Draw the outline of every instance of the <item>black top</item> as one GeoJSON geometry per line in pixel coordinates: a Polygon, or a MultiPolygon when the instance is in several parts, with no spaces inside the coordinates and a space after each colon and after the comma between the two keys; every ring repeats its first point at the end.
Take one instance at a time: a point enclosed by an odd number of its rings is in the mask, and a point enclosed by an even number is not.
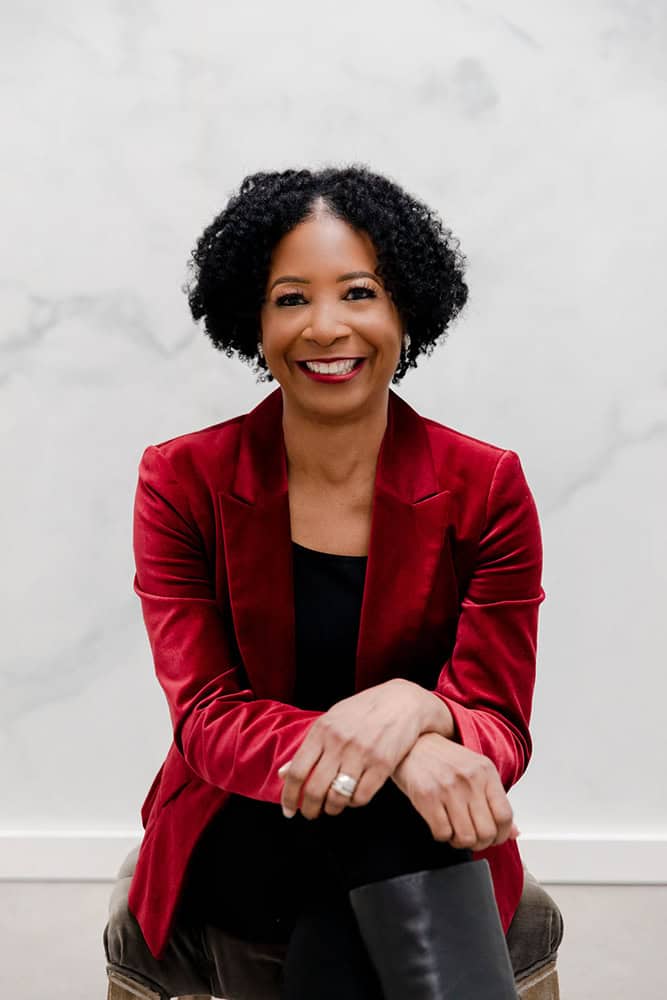
{"type": "MultiPolygon", "coordinates": [[[[240,937],[260,940],[285,939],[301,899],[297,876],[303,871],[296,835],[298,817],[286,820],[279,804],[263,802],[232,794],[204,831],[191,858],[180,905],[194,918],[220,927],[240,937]]],[[[304,709],[326,711],[337,702],[353,694],[356,653],[367,557],[326,553],[292,542],[294,590],[296,680],[292,704],[304,709]]]]}
{"type": "Polygon", "coordinates": [[[326,711],[334,704],[353,693],[357,641],[367,557],[332,554],[310,549],[292,541],[293,561],[296,657],[296,684],[293,702],[299,708],[326,711]]]}

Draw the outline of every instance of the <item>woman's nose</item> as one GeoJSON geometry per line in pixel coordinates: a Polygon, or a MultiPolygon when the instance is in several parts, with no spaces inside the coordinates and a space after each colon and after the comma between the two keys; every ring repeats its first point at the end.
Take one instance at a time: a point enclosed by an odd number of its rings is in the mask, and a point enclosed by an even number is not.
{"type": "Polygon", "coordinates": [[[331,343],[337,337],[349,332],[340,321],[337,311],[337,305],[332,303],[322,303],[313,306],[310,312],[310,335],[324,346],[331,343]]]}

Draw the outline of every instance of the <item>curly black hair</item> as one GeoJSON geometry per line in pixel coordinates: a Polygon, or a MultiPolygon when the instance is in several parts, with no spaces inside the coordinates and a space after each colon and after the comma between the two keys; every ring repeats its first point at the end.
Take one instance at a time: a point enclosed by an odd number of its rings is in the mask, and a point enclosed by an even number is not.
{"type": "Polygon", "coordinates": [[[371,238],[378,258],[377,270],[388,288],[410,339],[409,350],[403,351],[391,382],[397,385],[422,352],[430,356],[436,343],[467,300],[468,288],[463,278],[466,259],[459,249],[459,243],[434,211],[402,189],[396,182],[354,163],[344,168],[302,169],[255,173],[245,177],[240,187],[199,238],[187,266],[193,277],[184,286],[193,320],[205,319],[205,331],[215,346],[230,358],[235,351],[244,362],[254,364],[263,381],[274,380],[257,349],[261,331],[259,315],[264,298],[272,251],[281,238],[312,214],[315,202],[322,198],[328,211],[371,238]]]}

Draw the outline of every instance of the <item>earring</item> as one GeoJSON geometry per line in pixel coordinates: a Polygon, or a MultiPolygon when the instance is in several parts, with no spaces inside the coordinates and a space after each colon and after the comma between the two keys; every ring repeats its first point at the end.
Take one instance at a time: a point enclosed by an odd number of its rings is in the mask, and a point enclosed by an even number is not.
{"type": "MultiPolygon", "coordinates": [[[[258,341],[257,348],[258,354],[264,364],[264,370],[260,372],[257,378],[258,381],[263,383],[269,381],[270,377],[270,373],[266,370],[266,366],[264,352],[263,347],[261,341],[258,341]]],[[[260,365],[261,368],[261,362],[260,365]]]]}
{"type": "Polygon", "coordinates": [[[409,334],[405,333],[403,340],[403,348],[406,355],[407,355],[411,340],[409,334]]]}

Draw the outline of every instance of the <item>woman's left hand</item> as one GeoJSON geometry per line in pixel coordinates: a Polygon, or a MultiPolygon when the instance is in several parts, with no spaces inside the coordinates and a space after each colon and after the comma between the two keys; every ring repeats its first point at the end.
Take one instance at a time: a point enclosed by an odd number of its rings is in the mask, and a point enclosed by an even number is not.
{"type": "Polygon", "coordinates": [[[277,771],[284,781],[281,803],[285,816],[294,816],[298,808],[307,819],[315,819],[322,810],[331,815],[339,814],[346,806],[362,806],[369,802],[413,746],[433,718],[434,696],[425,689],[407,679],[397,678],[357,693],[335,704],[314,722],[294,757],[277,771]],[[347,797],[329,787],[339,771],[358,780],[353,796],[347,797]]]}

